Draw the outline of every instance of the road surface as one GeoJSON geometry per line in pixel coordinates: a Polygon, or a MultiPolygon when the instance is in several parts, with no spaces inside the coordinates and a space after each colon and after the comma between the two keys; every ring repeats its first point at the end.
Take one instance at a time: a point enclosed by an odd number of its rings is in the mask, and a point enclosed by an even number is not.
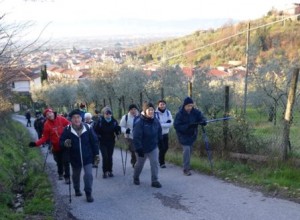
{"type": "MultiPolygon", "coordinates": [[[[62,181],[57,180],[56,167],[52,155],[48,156],[47,161],[47,170],[56,178],[52,178],[53,185],[55,189],[56,197],[61,201],[57,213],[57,219],[65,219],[67,218],[59,213],[67,210],[69,219],[88,220],[98,220],[102,219],[113,220],[186,220],[267,220],[300,219],[300,204],[281,199],[266,197],[262,193],[245,188],[236,186],[214,177],[194,172],[192,176],[184,176],[180,167],[171,164],[167,164],[167,169],[159,169],[159,180],[163,187],[159,189],[150,187],[151,181],[149,161],[147,161],[140,177],[141,185],[137,186],[133,184],[133,170],[130,165],[128,157],[125,177],[123,173],[120,150],[116,149],[113,158],[114,162],[113,169],[115,177],[103,179],[101,169],[99,166],[98,177],[94,179],[93,191],[94,203],[86,203],[85,196],[79,197],[75,197],[73,188],[72,191],[72,201],[70,205],[69,200],[69,186],[62,181]]],[[[14,119],[20,121],[25,125],[26,119],[22,116],[14,116],[14,119]]],[[[28,128],[33,136],[36,141],[36,134],[33,128],[28,128]]],[[[46,148],[41,148],[42,152],[45,154],[46,148]]],[[[96,169],[93,169],[94,175],[96,175],[96,169]]]]}

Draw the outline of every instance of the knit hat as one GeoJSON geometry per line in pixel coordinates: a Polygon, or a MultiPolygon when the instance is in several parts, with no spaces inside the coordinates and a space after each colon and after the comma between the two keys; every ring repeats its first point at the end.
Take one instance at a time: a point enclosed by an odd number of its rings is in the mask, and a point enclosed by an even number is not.
{"type": "Polygon", "coordinates": [[[153,104],[149,102],[145,102],[143,105],[143,111],[146,115],[146,110],[150,108],[151,106],[154,110],[154,105],[153,104]]]}
{"type": "Polygon", "coordinates": [[[190,104],[193,104],[194,103],[192,99],[193,98],[187,97],[184,99],[183,106],[190,104]]]}
{"type": "Polygon", "coordinates": [[[104,107],[101,111],[101,112],[103,115],[106,114],[112,114],[112,111],[110,107],[108,106],[104,107]]]}
{"type": "Polygon", "coordinates": [[[134,109],[139,109],[136,107],[138,106],[134,104],[130,104],[128,108],[129,112],[130,110],[136,108],[134,109]]]}
{"type": "Polygon", "coordinates": [[[79,110],[79,109],[75,109],[73,110],[69,113],[69,117],[72,118],[73,115],[80,115],[82,118],[82,111],[79,110]]]}
{"type": "Polygon", "coordinates": [[[53,114],[53,110],[50,108],[48,108],[44,110],[43,114],[46,118],[46,116],[48,112],[52,112],[53,114]]]}

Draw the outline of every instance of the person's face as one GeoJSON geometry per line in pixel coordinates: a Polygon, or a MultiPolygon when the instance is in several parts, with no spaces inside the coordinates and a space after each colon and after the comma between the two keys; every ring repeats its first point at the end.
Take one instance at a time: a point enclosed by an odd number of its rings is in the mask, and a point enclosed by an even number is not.
{"type": "Polygon", "coordinates": [[[154,108],[151,107],[145,110],[147,111],[145,112],[147,117],[152,118],[154,118],[154,108]]]}
{"type": "Polygon", "coordinates": [[[129,111],[131,115],[136,116],[137,114],[137,109],[135,108],[130,109],[129,111]]]}
{"type": "Polygon", "coordinates": [[[194,106],[194,104],[188,104],[184,106],[185,111],[189,113],[190,113],[194,106]]]}
{"type": "Polygon", "coordinates": [[[166,104],[164,102],[160,102],[158,105],[158,108],[162,110],[165,110],[166,108],[166,104]]]}
{"type": "Polygon", "coordinates": [[[54,112],[49,111],[48,113],[47,111],[46,118],[50,120],[54,120],[54,112]]]}
{"type": "Polygon", "coordinates": [[[80,126],[80,125],[82,121],[82,119],[80,115],[76,114],[72,116],[71,119],[72,125],[76,126],[80,126]]]}
{"type": "Polygon", "coordinates": [[[89,123],[91,121],[91,117],[85,117],[85,122],[89,123]]]}
{"type": "Polygon", "coordinates": [[[105,113],[104,114],[104,118],[106,119],[110,119],[112,115],[111,113],[107,112],[105,113]]]}

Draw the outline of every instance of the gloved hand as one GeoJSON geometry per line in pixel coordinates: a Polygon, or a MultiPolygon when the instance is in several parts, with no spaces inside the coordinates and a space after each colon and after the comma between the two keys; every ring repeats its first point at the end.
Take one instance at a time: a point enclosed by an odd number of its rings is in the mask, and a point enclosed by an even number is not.
{"type": "Polygon", "coordinates": [[[197,128],[199,124],[197,123],[191,123],[191,125],[190,123],[188,127],[191,128],[196,129],[197,128]]]}
{"type": "Polygon", "coordinates": [[[100,163],[100,159],[99,155],[96,155],[94,159],[94,165],[93,163],[94,167],[98,167],[99,161],[100,163]]]}
{"type": "Polygon", "coordinates": [[[208,123],[204,120],[199,123],[201,126],[206,126],[207,124],[208,123]]]}
{"type": "Polygon", "coordinates": [[[136,152],[138,155],[138,156],[143,158],[144,156],[144,154],[143,149],[137,149],[136,152]]]}
{"type": "Polygon", "coordinates": [[[67,139],[64,141],[64,145],[67,149],[68,148],[72,147],[72,144],[71,139],[67,139]]]}
{"type": "Polygon", "coordinates": [[[171,120],[170,119],[165,122],[167,123],[171,123],[171,120]]]}
{"type": "Polygon", "coordinates": [[[128,128],[126,130],[126,134],[130,134],[131,130],[132,129],[128,128]]]}
{"type": "Polygon", "coordinates": [[[115,134],[118,135],[121,133],[121,127],[120,126],[116,126],[114,130],[115,130],[115,134]]]}
{"type": "Polygon", "coordinates": [[[35,142],[31,142],[27,145],[30,147],[33,147],[37,146],[35,142]]]}

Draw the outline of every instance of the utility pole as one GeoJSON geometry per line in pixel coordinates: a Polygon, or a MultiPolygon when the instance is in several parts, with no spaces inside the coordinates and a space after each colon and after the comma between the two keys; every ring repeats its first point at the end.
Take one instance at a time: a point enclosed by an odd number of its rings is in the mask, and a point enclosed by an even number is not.
{"type": "Polygon", "coordinates": [[[247,34],[247,38],[246,53],[246,69],[244,85],[244,99],[243,112],[243,116],[247,115],[246,114],[247,98],[248,82],[249,65],[249,53],[250,37],[250,21],[248,24],[247,34]]]}

